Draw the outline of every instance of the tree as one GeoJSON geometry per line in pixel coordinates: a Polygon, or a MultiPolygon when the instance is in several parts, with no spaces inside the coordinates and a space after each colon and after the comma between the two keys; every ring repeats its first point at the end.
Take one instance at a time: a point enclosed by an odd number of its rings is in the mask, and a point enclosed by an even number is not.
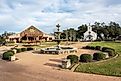
{"type": "MultiPolygon", "coordinates": [[[[98,40],[99,39],[104,40],[115,39],[119,36],[121,35],[121,28],[119,24],[115,22],[111,22],[113,21],[109,22],[108,24],[103,23],[105,22],[99,23],[101,22],[96,22],[92,25],[91,25],[93,29],[93,31],[97,33],[98,40]]],[[[87,30],[87,26],[88,28],[87,24],[83,24],[77,28],[79,29],[77,30],[76,30],[72,28],[62,31],[66,34],[62,36],[65,36],[66,39],[74,41],[72,40],[75,39],[73,40],[77,39],[75,40],[79,39],[83,39],[83,35],[87,30]]]]}
{"type": "Polygon", "coordinates": [[[82,23],[82,25],[78,27],[77,34],[77,38],[82,39],[83,39],[83,35],[85,31],[86,33],[87,27],[86,23],[84,26],[82,23]]]}
{"type": "Polygon", "coordinates": [[[77,37],[77,31],[73,28],[69,28],[71,29],[63,30],[63,34],[61,34],[61,38],[64,38],[70,41],[76,41],[77,39],[76,35],[77,37]]]}

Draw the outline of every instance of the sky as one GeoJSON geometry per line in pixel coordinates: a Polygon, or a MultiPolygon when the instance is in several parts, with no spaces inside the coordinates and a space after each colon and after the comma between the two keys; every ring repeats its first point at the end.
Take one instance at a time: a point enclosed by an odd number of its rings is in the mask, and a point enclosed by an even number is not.
{"type": "Polygon", "coordinates": [[[0,0],[0,33],[3,33],[4,31],[13,32],[20,32],[28,27],[32,25],[38,28],[42,31],[47,33],[51,33],[55,31],[55,27],[58,22],[61,26],[61,30],[63,30],[71,27],[77,29],[79,25],[91,23],[92,24],[96,21],[101,22],[105,22],[107,23],[111,21],[117,22],[117,23],[121,24],[121,0],[0,0]]]}

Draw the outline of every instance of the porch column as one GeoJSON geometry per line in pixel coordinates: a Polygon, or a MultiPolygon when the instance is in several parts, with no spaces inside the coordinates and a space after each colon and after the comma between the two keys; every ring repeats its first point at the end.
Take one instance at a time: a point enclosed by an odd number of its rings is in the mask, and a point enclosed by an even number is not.
{"type": "Polygon", "coordinates": [[[27,36],[27,43],[29,39],[28,38],[27,36]]]}

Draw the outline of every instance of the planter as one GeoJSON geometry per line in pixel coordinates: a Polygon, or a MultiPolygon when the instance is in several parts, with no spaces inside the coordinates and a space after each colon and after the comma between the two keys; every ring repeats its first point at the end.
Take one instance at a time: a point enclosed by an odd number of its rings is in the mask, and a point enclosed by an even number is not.
{"type": "Polygon", "coordinates": [[[16,59],[15,55],[11,56],[9,58],[10,61],[15,61],[16,59]]]}
{"type": "Polygon", "coordinates": [[[109,57],[108,53],[103,53],[105,54],[105,58],[109,58],[109,57]]]}
{"type": "Polygon", "coordinates": [[[66,59],[62,61],[62,68],[65,69],[70,67],[71,65],[70,59],[66,59]]]}
{"type": "Polygon", "coordinates": [[[14,51],[14,54],[18,53],[17,52],[17,50],[15,49],[11,50],[14,51]]]}

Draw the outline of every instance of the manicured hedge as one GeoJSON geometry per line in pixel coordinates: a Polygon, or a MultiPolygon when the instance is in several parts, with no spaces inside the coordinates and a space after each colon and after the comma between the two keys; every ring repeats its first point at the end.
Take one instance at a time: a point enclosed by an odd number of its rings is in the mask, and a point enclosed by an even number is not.
{"type": "Polygon", "coordinates": [[[96,46],[95,49],[98,50],[102,50],[101,47],[102,46],[96,46]]]}
{"type": "Polygon", "coordinates": [[[17,48],[16,51],[17,49],[17,53],[23,52],[21,50],[21,48],[17,48]]]}
{"type": "Polygon", "coordinates": [[[68,54],[67,59],[70,59],[71,60],[71,64],[78,63],[79,59],[78,61],[78,56],[74,55],[69,55],[68,54]]]}
{"type": "Polygon", "coordinates": [[[100,60],[104,60],[106,57],[106,55],[101,52],[98,52],[93,54],[93,59],[99,61],[100,60]]]}
{"type": "Polygon", "coordinates": [[[10,56],[13,56],[15,54],[12,52],[4,52],[2,58],[2,59],[7,60],[9,60],[10,56]]]}
{"type": "Polygon", "coordinates": [[[30,47],[29,47],[28,46],[27,51],[30,51],[34,49],[30,47]]]}
{"type": "Polygon", "coordinates": [[[83,54],[81,55],[80,56],[80,62],[90,62],[94,59],[93,58],[90,54],[83,54]]]}
{"type": "Polygon", "coordinates": [[[22,52],[27,51],[27,48],[21,48],[21,50],[22,52]]]}
{"type": "Polygon", "coordinates": [[[115,49],[107,47],[103,47],[102,50],[102,52],[107,52],[107,50],[111,50],[115,51],[115,49]]]}
{"type": "Polygon", "coordinates": [[[115,51],[111,49],[107,49],[106,52],[108,52],[108,55],[111,56],[115,56],[116,54],[116,52],[115,51]]]}
{"type": "Polygon", "coordinates": [[[95,50],[97,48],[93,46],[86,46],[82,48],[85,49],[90,49],[95,50]]]}
{"type": "Polygon", "coordinates": [[[13,52],[11,53],[15,54],[13,50],[9,50],[6,52],[13,52]]]}
{"type": "Polygon", "coordinates": [[[93,46],[86,46],[82,48],[84,49],[88,49],[95,50],[99,50],[103,52],[109,52],[106,50],[113,50],[115,53],[115,49],[107,47],[95,46],[97,47],[93,46]]]}

